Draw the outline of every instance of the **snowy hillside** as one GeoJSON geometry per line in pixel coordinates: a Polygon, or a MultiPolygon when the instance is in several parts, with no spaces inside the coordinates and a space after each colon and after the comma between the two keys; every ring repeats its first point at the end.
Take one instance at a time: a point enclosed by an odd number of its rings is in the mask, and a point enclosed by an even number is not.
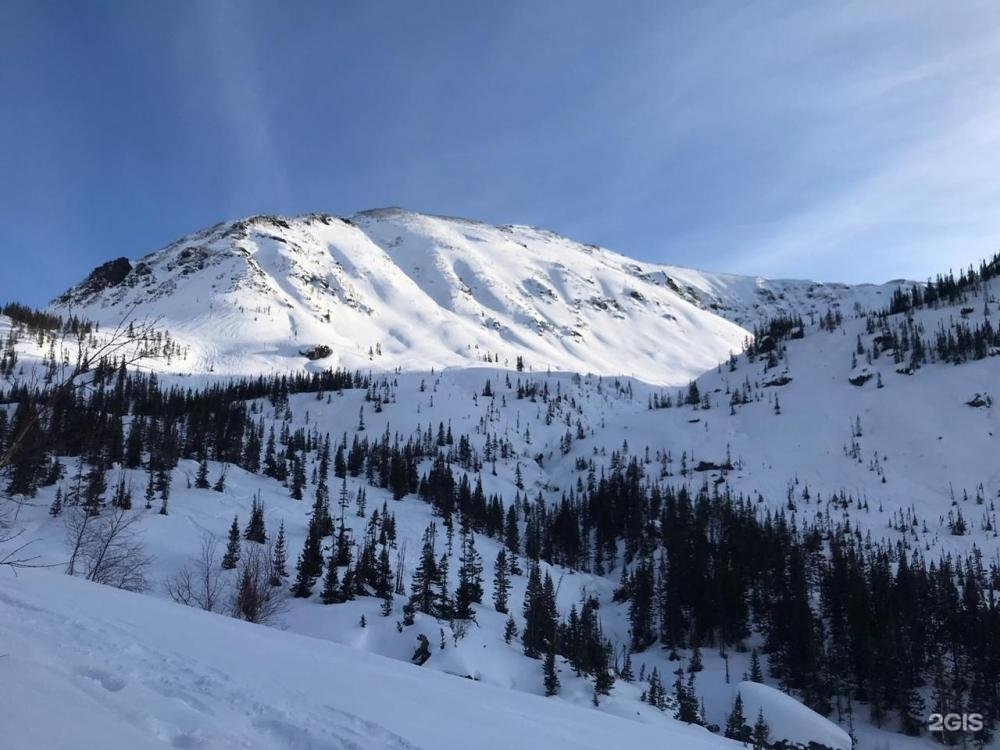
{"type": "Polygon", "coordinates": [[[805,312],[885,304],[892,287],[863,287],[755,279],[637,262],[618,254],[525,226],[499,226],[385,208],[342,219],[321,214],[287,218],[261,216],[222,224],[184,238],[139,260],[111,260],[57,300],[53,309],[110,324],[136,309],[160,322],[183,345],[183,354],[171,363],[176,372],[246,373],[302,367],[309,352],[326,366],[422,369],[495,363],[512,368],[519,355],[535,371],[548,369],[633,376],[651,383],[681,385],[743,346],[747,327],[781,311],[805,312]]]}
{"type": "Polygon", "coordinates": [[[221,617],[49,573],[30,571],[15,579],[4,578],[0,593],[0,630],[3,634],[5,684],[3,746],[10,748],[141,750],[148,748],[213,748],[398,750],[531,747],[560,749],[667,746],[697,750],[736,748],[740,745],[676,722],[647,725],[535,697],[449,677],[326,642],[221,617]]]}
{"type": "MultiPolygon", "coordinates": [[[[1000,576],[997,384],[999,261],[977,276],[928,285],[848,286],[760,280],[642,264],[528,228],[501,228],[392,210],[352,218],[256,219],[222,225],[134,262],[113,262],[62,298],[54,310],[100,320],[101,329],[13,307],[0,317],[0,452],[4,459],[0,554],[29,555],[34,563],[149,594],[158,603],[111,592],[88,593],[85,585],[34,572],[13,584],[1,567],[6,621],[39,613],[15,632],[25,681],[75,698],[84,685],[125,737],[136,726],[178,746],[229,747],[259,734],[257,745],[339,746],[359,725],[417,746],[439,746],[439,721],[389,720],[369,707],[385,680],[444,704],[514,705],[484,738],[546,744],[709,747],[750,731],[760,710],[769,742],[844,749],[846,732],[864,749],[931,747],[926,718],[932,712],[989,710],[1000,616],[992,591],[1000,576]],[[240,687],[223,706],[206,698],[198,669],[170,671],[167,689],[140,670],[152,658],[182,664],[201,658],[240,687]],[[357,695],[321,704],[296,674],[310,660],[350,674],[357,695]],[[102,664],[63,632],[64,606],[84,629],[139,643],[102,664]],[[109,349],[113,323],[135,312],[157,318],[155,329],[127,329],[124,346],[109,349]],[[177,609],[169,600],[275,626],[265,630],[177,609]],[[276,661],[209,649],[213,642],[260,644],[276,661]],[[123,568],[101,552],[117,524],[126,525],[111,547],[136,565],[123,568]],[[255,693],[260,673],[281,675],[281,693],[255,693]],[[563,715],[589,717],[572,738],[561,736],[563,715]],[[107,624],[134,611],[137,625],[123,634],[107,624]],[[585,303],[592,283],[603,289],[605,307],[585,303]],[[142,694],[123,704],[114,696],[141,682],[142,694]],[[299,352],[325,344],[331,352],[311,362],[299,352]],[[159,620],[175,623],[159,644],[159,620]]],[[[991,734],[968,739],[996,747],[991,734]]]]}

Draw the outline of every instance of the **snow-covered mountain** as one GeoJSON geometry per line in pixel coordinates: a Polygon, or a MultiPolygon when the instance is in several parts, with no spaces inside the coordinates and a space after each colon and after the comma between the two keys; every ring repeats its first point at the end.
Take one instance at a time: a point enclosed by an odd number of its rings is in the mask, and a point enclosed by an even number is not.
{"type": "Polygon", "coordinates": [[[183,346],[184,355],[173,367],[188,372],[242,373],[301,367],[307,354],[330,366],[424,369],[494,363],[512,368],[518,355],[535,371],[547,369],[633,376],[651,383],[681,385],[742,347],[749,327],[782,311],[823,313],[832,306],[848,310],[859,304],[869,308],[886,302],[893,285],[855,287],[799,281],[778,281],[711,273],[636,261],[610,251],[526,226],[494,226],[469,220],[423,215],[399,209],[381,209],[344,219],[316,214],[293,218],[262,216],[224,223],[181,239],[138,260],[111,260],[56,300],[53,309],[112,324],[134,310],[159,320],[183,346]]]}
{"type": "MultiPolygon", "coordinates": [[[[676,649],[659,635],[635,644],[635,578],[644,569],[664,592],[671,523],[658,509],[664,495],[684,490],[710,504],[727,494],[751,508],[732,533],[761,522],[810,559],[805,608],[823,631],[827,544],[847,538],[856,554],[914,561],[975,560],[1000,563],[998,441],[998,276],[939,286],[937,299],[910,298],[911,283],[854,286],[759,279],[643,263],[527,227],[500,227],[391,209],[353,216],[259,217],[217,225],[137,260],[113,260],[55,301],[51,311],[101,322],[101,332],[65,329],[20,309],[0,318],[0,449],[10,442],[32,385],[57,383],[124,318],[156,320],[155,344],[144,346],[134,385],[110,367],[82,378],[105,378],[78,398],[91,422],[54,420],[35,481],[0,521],[0,558],[23,538],[39,562],[65,570],[67,533],[82,518],[80,497],[97,489],[97,534],[113,516],[111,497],[130,488],[142,551],[152,559],[144,588],[157,599],[177,598],[178,576],[197,568],[206,538],[224,542],[238,516],[237,540],[258,506],[268,541],[283,529],[290,569],[310,538],[317,503],[325,496],[341,530],[323,537],[320,552],[326,571],[309,597],[289,595],[294,573],[280,579],[281,607],[267,632],[146,599],[86,588],[50,573],[32,573],[0,596],[0,627],[14,634],[17,674],[38,693],[51,690],[79,715],[96,707],[116,735],[192,747],[366,746],[356,733],[372,732],[372,746],[442,747],[440,728],[486,727],[480,744],[725,747],[721,734],[739,693],[750,724],[760,709],[775,741],[794,747],[860,748],[933,747],[923,720],[940,699],[927,661],[904,701],[922,737],[904,737],[899,687],[885,706],[823,701],[774,670],[783,657],[766,632],[786,617],[756,603],[749,632],[710,646],[687,635],[676,649]],[[599,696],[594,669],[580,668],[564,643],[551,665],[561,685],[545,707],[542,663],[522,649],[532,562],[555,582],[551,596],[561,622],[592,606],[615,679],[599,696]],[[472,510],[442,510],[432,487],[445,471],[455,479],[446,505],[474,487],[514,520],[475,528],[484,594],[465,621],[410,607],[429,528],[435,527],[432,549],[446,563],[441,590],[455,593],[472,510]],[[384,553],[396,585],[390,593],[363,586],[348,601],[321,598],[332,569],[342,583],[364,548],[384,553]],[[291,371],[325,373],[336,366],[356,371],[352,381],[313,387],[306,381],[242,390],[231,400],[191,400],[239,376],[291,371]],[[650,700],[654,670],[667,688],[688,678],[703,704],[699,719],[719,731],[681,727],[676,703],[650,700]],[[408,706],[424,690],[436,711],[463,711],[463,722],[429,724],[414,712],[389,719],[372,706],[384,693],[408,706]],[[297,670],[314,661],[325,672],[346,674],[358,693],[319,701],[312,683],[296,683],[297,670]],[[501,552],[521,562],[508,581],[509,614],[495,605],[501,552]],[[322,446],[328,438],[332,455],[348,458],[324,484],[322,446]],[[263,670],[282,679],[272,692],[253,687],[263,670]],[[754,647],[762,652],[763,672],[751,683],[754,647]],[[333,564],[346,538],[348,564],[333,564]],[[498,708],[501,718],[483,718],[483,704],[498,708]],[[216,654],[211,643],[231,643],[232,653],[216,654]],[[410,471],[411,484],[387,476],[410,471]]],[[[215,561],[217,599],[207,609],[230,614],[242,567],[223,570],[215,561]]],[[[695,628],[691,596],[674,592],[654,605],[660,621],[683,609],[686,630],[695,628]]],[[[704,563],[669,575],[718,584],[718,569],[704,563]]],[[[763,545],[742,550],[725,564],[743,570],[768,552],[763,545]]],[[[876,653],[872,671],[882,674],[910,652],[876,653]]],[[[953,690],[974,709],[969,676],[955,669],[953,690]]],[[[759,577],[783,581],[792,568],[783,560],[759,577]]],[[[712,525],[695,544],[722,545],[712,525]]],[[[970,671],[975,660],[962,650],[952,661],[970,671]]],[[[744,581],[748,602],[761,591],[744,581]]]]}

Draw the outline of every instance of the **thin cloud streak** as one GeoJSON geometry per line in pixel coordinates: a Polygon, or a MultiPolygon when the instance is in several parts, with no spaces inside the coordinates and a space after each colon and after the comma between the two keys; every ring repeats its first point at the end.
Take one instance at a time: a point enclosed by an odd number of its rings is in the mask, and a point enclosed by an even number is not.
{"type": "MultiPolygon", "coordinates": [[[[995,62],[1000,59],[1000,36],[989,25],[965,38],[963,45],[934,60],[920,59],[912,52],[888,63],[886,74],[866,77],[846,76],[843,85],[818,95],[802,95],[802,107],[812,113],[842,114],[840,124],[832,134],[867,134],[869,141],[851,157],[864,165],[864,174],[836,190],[819,190],[812,200],[779,222],[759,229],[753,239],[720,261],[734,270],[769,275],[784,269],[837,269],[853,281],[905,274],[921,277],[920,269],[944,270],[986,255],[1000,244],[1000,187],[994,178],[1000,168],[1000,79],[995,62]]],[[[837,143],[812,140],[799,147],[815,151],[837,147],[837,143]]]]}
{"type": "Polygon", "coordinates": [[[295,206],[286,169],[275,143],[273,119],[268,100],[257,77],[264,66],[256,51],[262,46],[251,25],[252,9],[230,0],[215,0],[196,5],[199,29],[210,65],[211,76],[217,83],[218,96],[216,116],[231,134],[241,167],[239,175],[232,181],[231,206],[234,212],[245,211],[247,205],[257,205],[261,211],[276,210],[275,206],[295,206]]]}

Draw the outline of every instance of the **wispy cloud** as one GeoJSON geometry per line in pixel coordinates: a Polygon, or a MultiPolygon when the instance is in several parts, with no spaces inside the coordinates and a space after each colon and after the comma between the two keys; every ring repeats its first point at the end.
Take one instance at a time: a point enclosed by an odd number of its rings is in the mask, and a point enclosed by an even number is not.
{"type": "Polygon", "coordinates": [[[803,275],[854,281],[923,276],[985,256],[1000,244],[1000,92],[1000,6],[981,2],[954,6],[917,2],[808,4],[766,3],[705,3],[693,9],[664,11],[659,3],[643,18],[632,18],[628,41],[615,38],[616,58],[601,62],[585,96],[577,97],[569,114],[550,126],[566,130],[556,146],[568,159],[605,160],[592,170],[598,184],[567,203],[565,229],[654,259],[764,275],[803,275]]]}
{"type": "Polygon", "coordinates": [[[789,133],[791,166],[804,190],[797,196],[788,196],[788,210],[779,219],[752,228],[736,251],[717,261],[739,270],[770,274],[788,269],[858,279],[905,275],[915,276],[964,264],[993,251],[1000,243],[1000,126],[1000,16],[992,8],[941,17],[930,7],[880,9],[882,29],[877,30],[865,7],[854,6],[857,15],[844,19],[836,34],[814,17],[802,29],[810,40],[811,52],[793,44],[784,61],[803,63],[802,73],[784,78],[781,96],[796,107],[803,122],[805,139],[789,133]],[[803,55],[834,55],[844,66],[822,75],[823,87],[816,86],[815,69],[803,55]],[[844,179],[828,179],[843,170],[844,179]],[[812,170],[817,183],[807,182],[812,170]]]}
{"type": "Polygon", "coordinates": [[[206,72],[216,87],[217,95],[214,119],[224,124],[236,153],[240,168],[231,181],[231,204],[236,211],[244,211],[247,205],[257,205],[259,210],[272,210],[276,206],[295,206],[286,168],[276,148],[274,115],[259,76],[277,61],[260,59],[262,27],[253,18],[254,6],[229,0],[215,0],[196,4],[202,48],[208,64],[206,72]]]}

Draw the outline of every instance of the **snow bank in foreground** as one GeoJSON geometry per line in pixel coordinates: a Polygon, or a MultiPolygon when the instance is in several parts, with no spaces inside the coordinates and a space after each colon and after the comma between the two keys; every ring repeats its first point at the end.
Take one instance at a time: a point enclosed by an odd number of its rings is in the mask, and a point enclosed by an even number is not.
{"type": "Polygon", "coordinates": [[[852,744],[849,735],[841,728],[786,694],[769,686],[749,681],[739,683],[738,689],[744,704],[744,714],[751,725],[755,721],[759,711],[763,711],[764,717],[770,728],[772,740],[786,740],[807,745],[810,741],[819,743],[834,750],[851,750],[852,744]]]}
{"type": "Polygon", "coordinates": [[[437,748],[550,748],[673,747],[697,750],[737,746],[704,730],[673,722],[653,727],[548,699],[488,686],[360,652],[336,644],[263,627],[92,584],[48,571],[34,570],[15,578],[0,572],[0,638],[5,656],[0,665],[5,683],[3,744],[12,748],[139,750],[146,748],[437,748]]]}

